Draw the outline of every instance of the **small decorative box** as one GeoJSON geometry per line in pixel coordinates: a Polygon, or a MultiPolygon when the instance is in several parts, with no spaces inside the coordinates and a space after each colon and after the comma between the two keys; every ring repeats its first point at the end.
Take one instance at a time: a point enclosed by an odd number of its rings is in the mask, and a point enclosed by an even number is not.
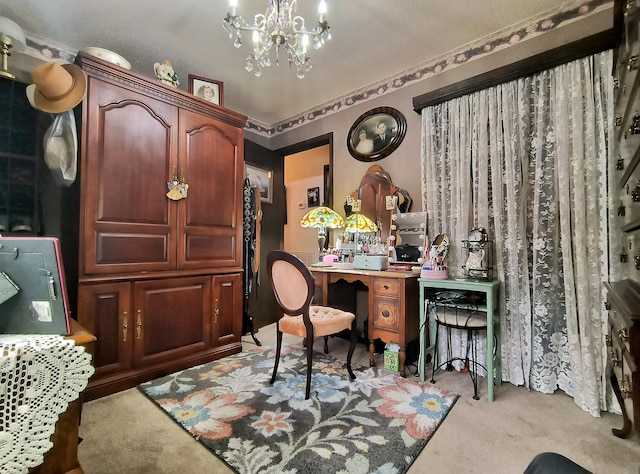
{"type": "Polygon", "coordinates": [[[384,353],[384,369],[395,372],[399,372],[399,352],[393,352],[385,348],[384,353]]]}
{"type": "Polygon", "coordinates": [[[386,344],[384,352],[384,360],[383,365],[385,369],[391,371],[395,372],[399,372],[399,352],[400,346],[394,342],[390,342],[386,344]]]}

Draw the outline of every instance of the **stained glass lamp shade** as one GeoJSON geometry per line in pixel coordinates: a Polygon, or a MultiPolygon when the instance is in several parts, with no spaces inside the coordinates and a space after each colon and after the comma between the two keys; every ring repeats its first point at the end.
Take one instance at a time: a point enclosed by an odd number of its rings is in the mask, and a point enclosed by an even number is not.
{"type": "Polygon", "coordinates": [[[354,212],[345,219],[345,231],[351,233],[355,233],[355,253],[358,253],[358,234],[361,233],[376,232],[378,229],[377,225],[369,218],[363,214],[358,212],[354,212]]]}
{"type": "Polygon", "coordinates": [[[320,206],[312,209],[303,216],[300,222],[300,226],[307,228],[318,228],[318,234],[319,256],[322,257],[324,250],[324,246],[326,239],[326,228],[340,228],[344,227],[345,223],[343,218],[333,210],[325,206],[320,206]]]}
{"type": "Polygon", "coordinates": [[[355,212],[348,216],[345,220],[345,230],[348,232],[363,232],[361,233],[370,232],[377,232],[377,225],[369,218],[363,214],[355,212]]]}

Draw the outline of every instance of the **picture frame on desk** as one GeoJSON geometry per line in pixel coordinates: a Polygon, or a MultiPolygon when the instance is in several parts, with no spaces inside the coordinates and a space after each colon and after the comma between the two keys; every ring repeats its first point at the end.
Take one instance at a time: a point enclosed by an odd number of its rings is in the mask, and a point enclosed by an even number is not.
{"type": "Polygon", "coordinates": [[[188,77],[188,92],[209,102],[211,102],[217,105],[224,106],[224,86],[223,82],[212,79],[206,77],[189,74],[188,77]]]}

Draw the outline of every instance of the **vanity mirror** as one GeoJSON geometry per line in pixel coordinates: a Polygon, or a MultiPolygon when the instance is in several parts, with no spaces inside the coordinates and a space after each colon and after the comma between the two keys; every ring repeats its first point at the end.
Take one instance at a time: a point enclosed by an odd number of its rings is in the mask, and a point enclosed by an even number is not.
{"type": "Polygon", "coordinates": [[[428,245],[427,224],[427,212],[414,212],[410,213],[396,213],[392,214],[391,219],[389,242],[389,263],[409,263],[413,266],[421,267],[424,261],[426,246],[428,245]]]}
{"type": "Polygon", "coordinates": [[[383,168],[378,165],[373,165],[367,171],[361,180],[360,184],[356,192],[356,198],[360,200],[361,207],[360,212],[372,220],[378,228],[376,236],[380,238],[382,242],[386,242],[389,235],[389,226],[391,215],[394,211],[393,205],[387,208],[387,202],[394,199],[387,199],[394,196],[399,188],[394,185],[389,174],[383,168]]]}

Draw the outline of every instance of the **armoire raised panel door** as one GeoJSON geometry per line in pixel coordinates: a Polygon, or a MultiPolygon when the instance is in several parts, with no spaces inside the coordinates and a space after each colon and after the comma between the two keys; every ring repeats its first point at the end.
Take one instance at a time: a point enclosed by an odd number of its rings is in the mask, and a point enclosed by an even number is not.
{"type": "Polygon", "coordinates": [[[221,346],[232,343],[242,336],[242,319],[235,316],[243,311],[242,286],[242,274],[237,273],[226,275],[217,275],[213,277],[213,310],[212,343],[215,346],[221,346]]]}
{"type": "Polygon", "coordinates": [[[104,283],[92,285],[81,285],[79,289],[79,304],[83,309],[78,318],[79,323],[95,336],[97,342],[89,345],[88,350],[92,355],[92,363],[95,369],[94,378],[98,378],[122,371],[132,369],[132,342],[130,329],[133,325],[131,317],[131,285],[127,282],[123,283],[104,283]]]}
{"type": "Polygon", "coordinates": [[[171,170],[177,166],[178,134],[178,107],[93,78],[89,78],[85,119],[89,141],[84,144],[86,152],[83,158],[84,180],[91,192],[85,193],[84,270],[86,274],[168,270],[176,268],[176,223],[177,204],[166,197],[167,183],[171,176],[171,170]]]}
{"type": "Polygon", "coordinates": [[[241,265],[242,251],[241,240],[237,238],[239,223],[237,217],[241,212],[241,199],[244,174],[243,149],[243,137],[237,128],[187,110],[180,110],[180,121],[179,172],[189,186],[187,198],[179,201],[178,234],[180,242],[178,249],[178,268],[224,267],[241,265]]]}
{"type": "Polygon", "coordinates": [[[207,275],[192,277],[139,281],[134,283],[134,307],[132,336],[134,343],[134,365],[138,367],[176,359],[185,355],[207,350],[210,346],[211,318],[211,277],[207,275]]]}

